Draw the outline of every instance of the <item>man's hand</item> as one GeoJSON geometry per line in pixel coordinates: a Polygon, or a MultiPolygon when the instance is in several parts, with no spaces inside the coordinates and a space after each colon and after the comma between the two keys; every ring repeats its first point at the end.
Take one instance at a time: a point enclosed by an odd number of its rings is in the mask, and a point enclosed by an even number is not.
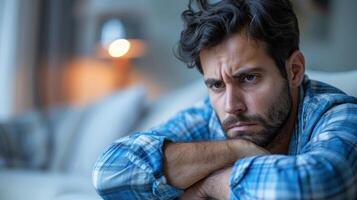
{"type": "Polygon", "coordinates": [[[223,169],[215,172],[208,177],[192,186],[192,187],[188,188],[180,198],[180,200],[187,200],[185,199],[194,200],[212,199],[223,200],[228,200],[230,196],[230,191],[229,182],[231,170],[231,166],[230,168],[223,169]]]}

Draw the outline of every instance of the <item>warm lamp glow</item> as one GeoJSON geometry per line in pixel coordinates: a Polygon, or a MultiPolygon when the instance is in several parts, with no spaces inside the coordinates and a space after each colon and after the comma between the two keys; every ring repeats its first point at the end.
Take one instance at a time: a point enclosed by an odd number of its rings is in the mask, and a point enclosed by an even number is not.
{"type": "Polygon", "coordinates": [[[129,50],[131,45],[129,41],[124,39],[120,39],[113,41],[109,46],[108,51],[109,55],[116,58],[121,57],[128,53],[129,50]]]}

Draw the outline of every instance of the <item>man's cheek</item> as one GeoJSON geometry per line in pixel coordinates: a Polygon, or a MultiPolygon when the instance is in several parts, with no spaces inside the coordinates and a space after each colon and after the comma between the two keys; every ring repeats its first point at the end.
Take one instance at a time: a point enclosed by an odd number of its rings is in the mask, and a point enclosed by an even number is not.
{"type": "Polygon", "coordinates": [[[214,110],[218,117],[220,121],[223,121],[224,119],[225,114],[224,107],[217,102],[213,102],[212,105],[214,110]]]}

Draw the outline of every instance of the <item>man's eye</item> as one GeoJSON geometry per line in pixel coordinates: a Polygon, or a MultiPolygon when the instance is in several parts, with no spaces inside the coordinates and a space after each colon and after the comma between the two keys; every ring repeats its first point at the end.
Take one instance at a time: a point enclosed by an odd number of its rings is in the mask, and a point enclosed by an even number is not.
{"type": "Polygon", "coordinates": [[[248,83],[255,82],[257,80],[257,76],[253,74],[249,74],[245,76],[244,76],[242,80],[244,82],[248,83]]]}
{"type": "Polygon", "coordinates": [[[217,82],[213,84],[212,87],[213,88],[218,89],[223,87],[223,83],[219,82],[217,82]]]}
{"type": "Polygon", "coordinates": [[[210,83],[209,87],[212,91],[217,92],[221,90],[223,87],[224,89],[224,83],[222,82],[215,82],[211,84],[210,83]]]}

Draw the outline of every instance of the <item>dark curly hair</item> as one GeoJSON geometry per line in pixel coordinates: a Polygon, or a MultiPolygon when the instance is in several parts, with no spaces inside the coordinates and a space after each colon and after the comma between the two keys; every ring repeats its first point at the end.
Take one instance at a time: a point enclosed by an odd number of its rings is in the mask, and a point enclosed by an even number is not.
{"type": "Polygon", "coordinates": [[[255,40],[264,42],[266,50],[278,67],[283,77],[286,77],[285,61],[295,50],[299,50],[299,33],[298,22],[290,1],[288,0],[222,0],[218,1],[200,0],[189,0],[188,9],[182,12],[182,19],[184,23],[184,27],[179,42],[175,51],[176,57],[184,62],[191,68],[196,67],[203,74],[199,56],[200,51],[207,48],[214,47],[233,34],[241,32],[246,34],[250,38],[255,40]]]}

